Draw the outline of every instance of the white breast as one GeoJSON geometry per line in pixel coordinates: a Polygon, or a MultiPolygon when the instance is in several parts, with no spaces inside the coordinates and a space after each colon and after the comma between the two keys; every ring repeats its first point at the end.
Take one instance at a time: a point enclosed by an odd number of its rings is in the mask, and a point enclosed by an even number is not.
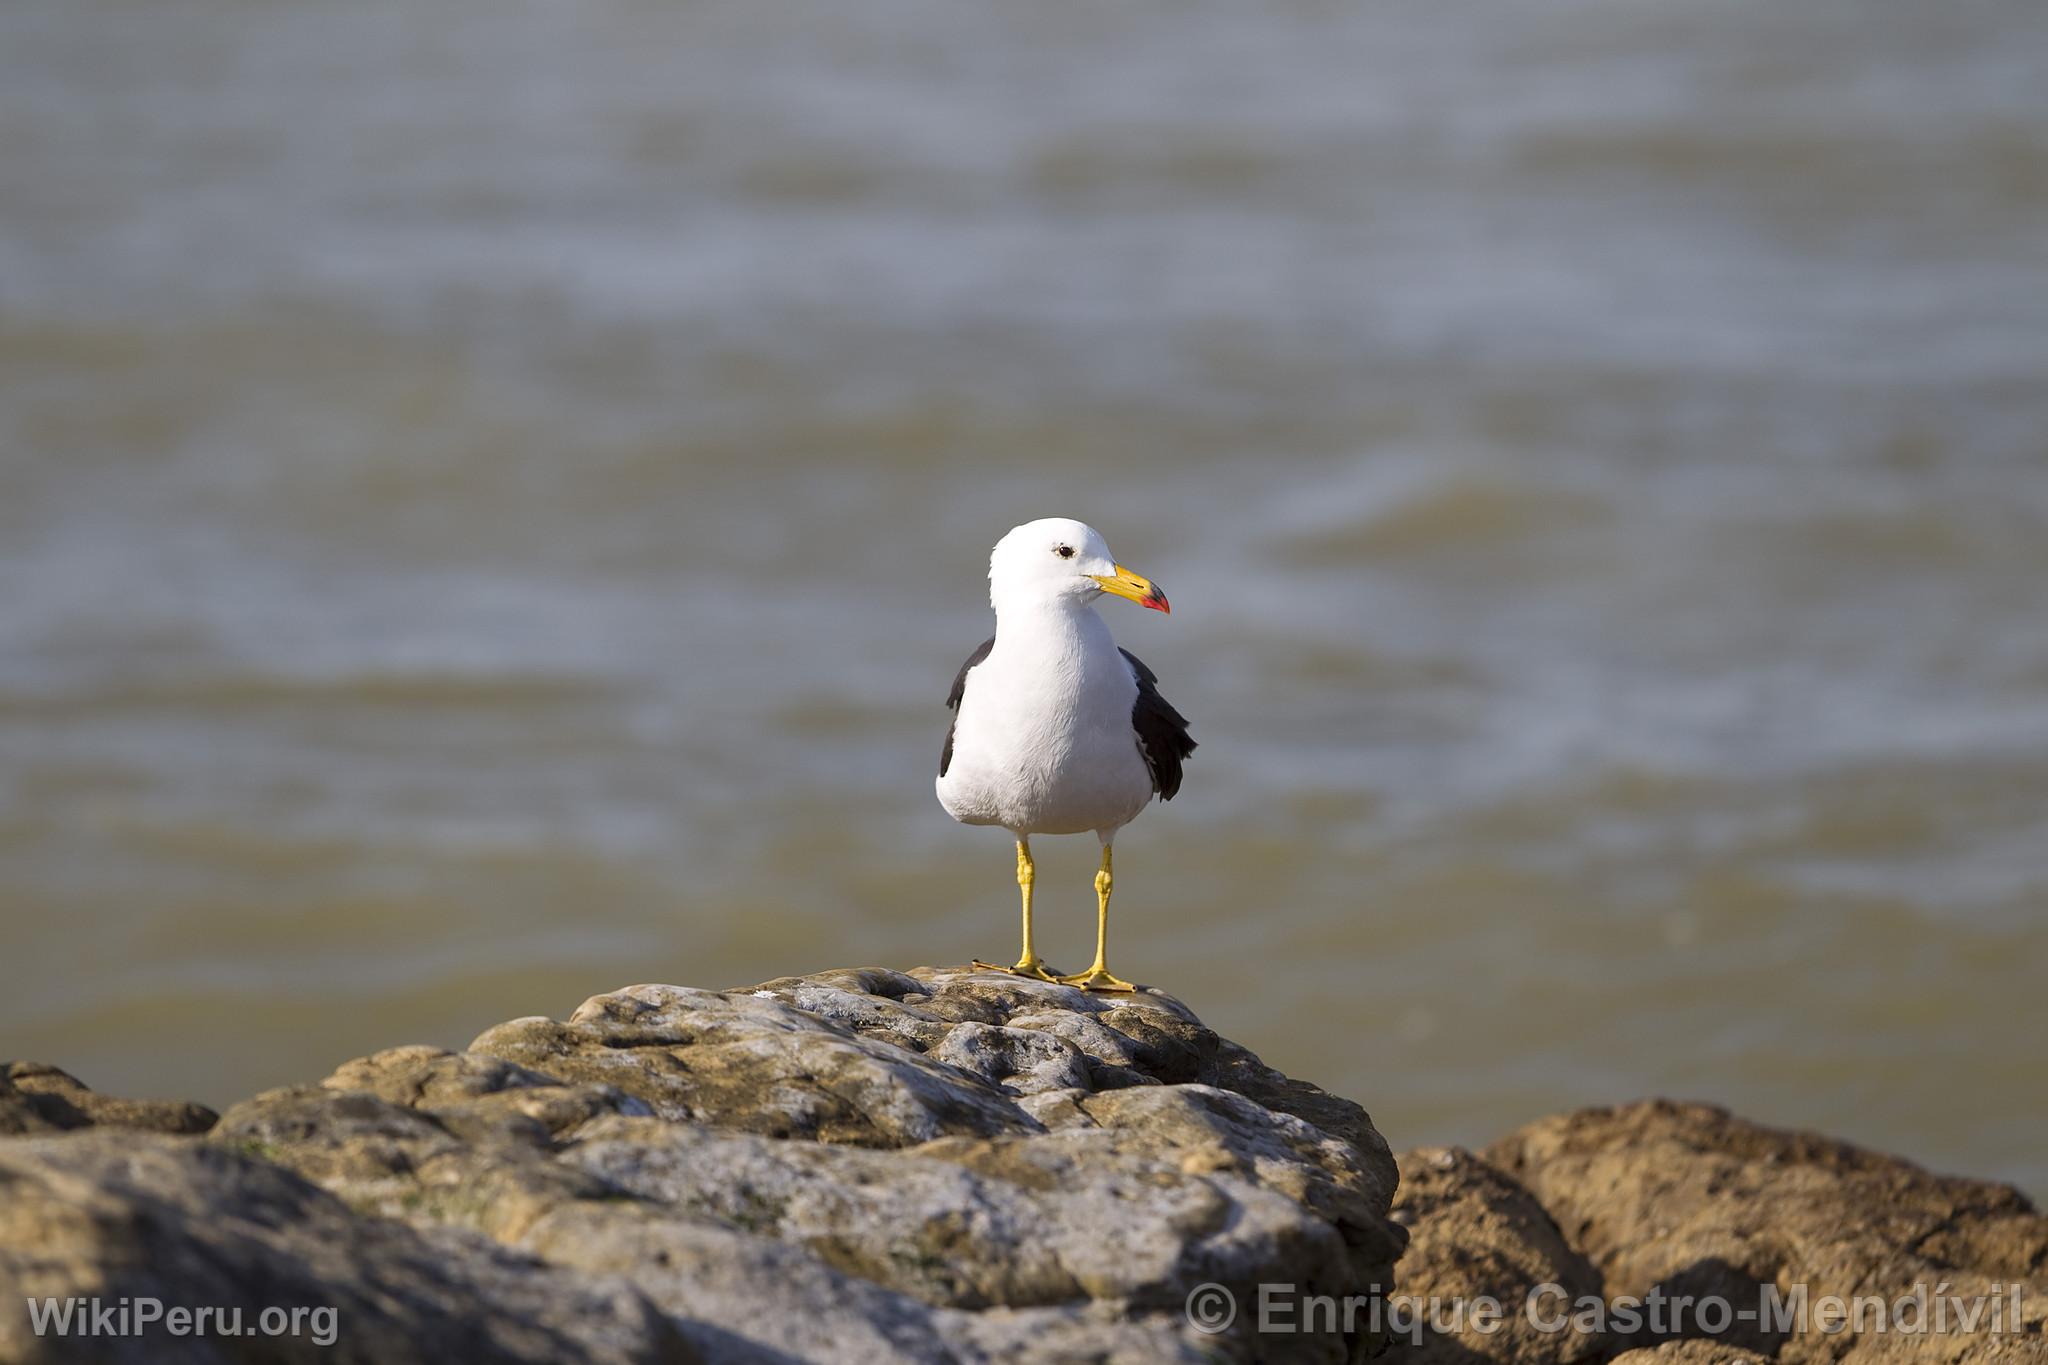
{"type": "Polygon", "coordinates": [[[987,658],[970,671],[957,716],[952,763],[937,782],[938,798],[950,814],[965,823],[1001,825],[1021,834],[1112,830],[1132,820],[1152,796],[1151,779],[1131,723],[1137,692],[1136,677],[1092,607],[1000,620],[995,644],[987,658]]]}

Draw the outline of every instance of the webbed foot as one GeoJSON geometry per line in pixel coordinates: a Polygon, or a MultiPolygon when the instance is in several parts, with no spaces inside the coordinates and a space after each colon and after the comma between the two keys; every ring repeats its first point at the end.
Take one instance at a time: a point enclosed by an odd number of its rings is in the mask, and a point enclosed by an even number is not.
{"type": "Polygon", "coordinates": [[[1056,984],[1066,980],[1042,959],[1033,956],[1021,959],[1013,965],[1005,966],[976,959],[971,963],[976,969],[996,971],[1027,978],[1056,984]]]}
{"type": "Polygon", "coordinates": [[[1059,983],[1080,987],[1087,990],[1109,992],[1134,992],[1139,989],[1135,984],[1114,976],[1103,964],[1097,964],[1087,972],[1057,977],[1059,983]]]}

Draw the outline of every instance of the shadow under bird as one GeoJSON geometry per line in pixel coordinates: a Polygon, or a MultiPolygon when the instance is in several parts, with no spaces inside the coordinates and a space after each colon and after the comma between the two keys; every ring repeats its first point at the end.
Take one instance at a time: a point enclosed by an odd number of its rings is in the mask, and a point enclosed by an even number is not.
{"type": "Polygon", "coordinates": [[[941,757],[935,791],[942,806],[960,823],[1004,827],[1016,839],[1016,875],[1022,898],[1022,954],[1014,966],[973,965],[1097,990],[1131,991],[1137,988],[1108,971],[1106,945],[1114,836],[1156,796],[1169,801],[1181,787],[1183,761],[1197,748],[1184,717],[1160,695],[1152,669],[1117,645],[1093,604],[1106,593],[1170,614],[1167,598],[1156,584],[1115,562],[1101,534],[1077,520],[1049,517],[1013,528],[994,546],[990,562],[990,599],[997,618],[996,634],[966,658],[946,700],[954,714],[941,757]],[[1031,835],[1092,832],[1101,840],[1102,858],[1095,880],[1098,914],[1096,956],[1089,971],[1061,976],[1038,955],[1033,946],[1031,835]]]}

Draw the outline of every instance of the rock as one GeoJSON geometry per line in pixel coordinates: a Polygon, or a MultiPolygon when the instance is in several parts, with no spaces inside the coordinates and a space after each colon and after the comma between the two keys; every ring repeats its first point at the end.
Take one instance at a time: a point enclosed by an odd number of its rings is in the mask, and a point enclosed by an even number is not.
{"type": "Polygon", "coordinates": [[[1654,1347],[1642,1347],[1627,1351],[1614,1358],[1613,1365],[1768,1365],[1769,1358],[1748,1350],[1700,1338],[1670,1340],[1654,1347]]]}
{"type": "Polygon", "coordinates": [[[1791,1365],[1809,1361],[2048,1361],[2041,1325],[2048,1302],[2048,1222],[2013,1188],[1995,1183],[1936,1176],[1902,1160],[1818,1136],[1769,1128],[1705,1105],[1651,1101],[1615,1108],[1590,1109],[1533,1123],[1489,1148],[1488,1159],[1528,1188],[1604,1274],[1609,1295],[1714,1295],[1728,1300],[1736,1311],[1761,1305],[1766,1286],[1787,1299],[1803,1285],[1809,1305],[1830,1295],[1901,1298],[1923,1285],[1928,1295],[1983,1299],[1987,1308],[2010,1302],[2012,1285],[2024,1285],[2012,1332],[1863,1331],[1852,1333],[1774,1330],[1778,1324],[1737,1321],[1715,1334],[1690,1315],[1660,1334],[1647,1326],[1632,1339],[1644,1345],[1661,1335],[1711,1336],[1791,1365]]]}
{"type": "Polygon", "coordinates": [[[58,1132],[100,1126],[180,1134],[200,1134],[212,1127],[217,1117],[212,1110],[191,1102],[122,1099],[98,1094],[69,1074],[51,1065],[17,1061],[0,1068],[0,1136],[58,1132]]]}
{"type": "Polygon", "coordinates": [[[2044,1365],[2048,1222],[2007,1186],[1947,1178],[1847,1144],[1744,1122],[1714,1108],[1658,1101],[1547,1118],[1486,1149],[1420,1148],[1395,1163],[1362,1108],[1272,1070],[1157,991],[1112,997],[985,972],[841,970],[726,993],[647,984],[591,999],[565,1019],[523,1018],[485,1031],[466,1051],[397,1047],[214,1114],[198,1106],[101,1097],[56,1069],[17,1063],[0,1072],[0,1307],[28,1296],[160,1299],[166,1307],[335,1309],[335,1344],[276,1337],[34,1337],[24,1316],[0,1310],[0,1360],[188,1361],[371,1360],[835,1362],[1359,1362],[1388,1346],[1386,1365],[1805,1365],[1809,1362],[2044,1365]],[[1933,1295],[1990,1297],[2001,1332],[1793,1332],[1753,1320],[1712,1327],[1674,1297],[1720,1295],[1737,1311],[1803,1292],[1816,1313],[1830,1295],[1901,1301],[1919,1285],[1933,1295]],[[1201,1335],[1186,1316],[1194,1294],[1234,1298],[1238,1316],[1218,1336],[1201,1335]],[[1398,1311],[1431,1301],[1468,1307],[1407,1342],[1398,1311]],[[1540,1288],[1553,1323],[1590,1303],[1597,1323],[1547,1332],[1526,1310],[1540,1288]],[[1277,1288],[1287,1330],[1257,1334],[1262,1285],[1277,1288]],[[1469,1313],[1480,1298],[1501,1306],[1483,1328],[1469,1313]],[[1628,1319],[1646,1296],[1664,1313],[1628,1319]]]}
{"type": "Polygon", "coordinates": [[[159,1362],[458,1360],[480,1362],[693,1362],[700,1359],[662,1315],[624,1279],[561,1272],[474,1235],[440,1229],[426,1234],[399,1222],[357,1216],[336,1199],[284,1170],[196,1140],[102,1130],[76,1136],[15,1139],[0,1147],[0,1360],[155,1364],[159,1362]],[[217,1315],[206,1335],[172,1336],[164,1322],[136,1336],[71,1335],[35,1335],[24,1300],[74,1297],[232,1311],[241,1336],[221,1332],[217,1315]],[[266,1309],[287,1327],[297,1311],[297,1335],[263,1334],[266,1309]]]}
{"type": "Polygon", "coordinates": [[[954,1134],[981,1136],[1039,1128],[990,1084],[969,1084],[956,1069],[921,1056],[922,1050],[864,1037],[845,1028],[821,1026],[820,1018],[763,993],[722,993],[671,986],[640,986],[587,1001],[565,1023],[539,1017],[517,1020],[487,1031],[471,1045],[471,1051],[520,1063],[566,1081],[613,1085],[645,1102],[660,1118],[789,1138],[877,1147],[899,1147],[954,1134]]]}
{"type": "Polygon", "coordinates": [[[367,1214],[486,1236],[566,1271],[631,1280],[705,1355],[724,1360],[1052,1361],[1069,1359],[1343,1361],[1371,1355],[1380,1343],[1364,1328],[1258,1341],[1245,1330],[1206,1338],[1186,1325],[1183,1306],[1196,1287],[1219,1282],[1250,1304],[1262,1282],[1292,1283],[1302,1292],[1356,1297],[1388,1284],[1404,1235],[1387,1217],[1396,1174],[1385,1144],[1358,1106],[1271,1071],[1166,995],[1104,996],[988,972],[838,971],[728,993],[645,985],[588,1000],[565,1021],[522,1019],[486,1031],[463,1054],[405,1047],[350,1063],[319,1084],[271,1092],[229,1110],[208,1140],[286,1166],[367,1214]]]}
{"type": "Polygon", "coordinates": [[[1482,1359],[1513,1365],[1571,1365],[1603,1355],[1606,1340],[1599,1334],[1539,1331],[1525,1310],[1531,1293],[1543,1286],[1558,1285],[1573,1302],[1602,1291],[1600,1272],[1566,1242],[1554,1221],[1530,1192],[1496,1168],[1460,1147],[1417,1148],[1400,1156],[1401,1185],[1393,1216],[1411,1232],[1408,1250],[1396,1270],[1400,1298],[1419,1307],[1432,1299],[1445,1303],[1490,1300],[1501,1309],[1491,1326],[1468,1315],[1445,1315],[1439,1332],[1425,1318],[1420,1332],[1396,1343],[1389,1365],[1448,1365],[1482,1359]]]}

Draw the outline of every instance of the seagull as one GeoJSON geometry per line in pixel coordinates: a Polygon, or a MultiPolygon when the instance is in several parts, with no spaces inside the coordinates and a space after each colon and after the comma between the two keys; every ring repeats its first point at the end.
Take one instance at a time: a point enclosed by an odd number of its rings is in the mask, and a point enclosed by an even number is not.
{"type": "Polygon", "coordinates": [[[939,802],[954,819],[965,824],[1002,826],[1015,838],[1022,907],[1022,954],[1012,968],[976,961],[974,966],[1101,991],[1130,992],[1138,988],[1110,973],[1105,959],[1114,836],[1156,796],[1169,801],[1181,787],[1183,761],[1196,747],[1185,718],[1159,694],[1155,672],[1115,642],[1093,604],[1106,593],[1170,614],[1168,599],[1158,585],[1116,562],[1099,532],[1077,520],[1047,517],[1013,528],[994,546],[989,564],[990,600],[997,617],[996,634],[965,659],[945,703],[954,712],[941,755],[936,787],[939,802]],[[1094,883],[1098,905],[1096,957],[1089,971],[1066,977],[1052,970],[1033,948],[1031,835],[1095,832],[1103,850],[1094,883]]]}

